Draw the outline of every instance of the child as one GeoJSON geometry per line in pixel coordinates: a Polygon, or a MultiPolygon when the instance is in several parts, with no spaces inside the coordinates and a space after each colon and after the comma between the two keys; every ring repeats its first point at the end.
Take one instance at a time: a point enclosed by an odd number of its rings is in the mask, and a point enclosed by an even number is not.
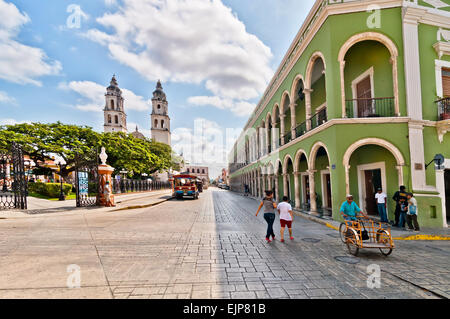
{"type": "Polygon", "coordinates": [[[278,205],[277,209],[279,214],[280,214],[281,232],[281,242],[284,243],[284,232],[286,227],[288,227],[289,232],[291,240],[295,240],[294,239],[292,235],[292,231],[293,213],[291,205],[288,202],[288,197],[284,196],[286,197],[283,197],[283,202],[278,205]]]}
{"type": "Polygon", "coordinates": [[[406,219],[408,226],[409,230],[413,230],[417,232],[419,232],[420,231],[420,227],[417,219],[418,215],[417,201],[415,199],[413,194],[409,193],[407,196],[408,200],[408,205],[409,203],[406,219]]]}

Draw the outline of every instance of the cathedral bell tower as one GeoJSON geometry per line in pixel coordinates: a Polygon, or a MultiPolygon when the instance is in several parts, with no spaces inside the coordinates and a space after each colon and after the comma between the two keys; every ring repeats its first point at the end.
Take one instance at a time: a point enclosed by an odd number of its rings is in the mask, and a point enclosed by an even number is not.
{"type": "Polygon", "coordinates": [[[164,92],[160,81],[158,81],[156,89],[153,93],[152,104],[151,124],[151,128],[152,139],[158,142],[166,144],[171,146],[170,118],[168,114],[168,104],[166,96],[164,92]]]}
{"type": "Polygon", "coordinates": [[[122,92],[119,87],[114,75],[109,86],[105,95],[106,104],[104,110],[104,133],[122,132],[127,133],[127,116],[124,110],[124,99],[122,96],[122,92]]]}

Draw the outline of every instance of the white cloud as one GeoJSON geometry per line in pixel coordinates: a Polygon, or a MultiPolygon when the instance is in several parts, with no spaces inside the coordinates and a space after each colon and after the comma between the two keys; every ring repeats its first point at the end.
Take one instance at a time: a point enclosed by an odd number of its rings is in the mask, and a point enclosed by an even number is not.
{"type": "Polygon", "coordinates": [[[238,101],[230,99],[226,99],[215,96],[197,96],[188,98],[188,103],[197,106],[212,106],[223,110],[228,109],[232,111],[235,115],[244,117],[248,116],[252,113],[256,106],[255,104],[244,101],[238,101]]]}
{"type": "Polygon", "coordinates": [[[4,0],[0,0],[0,78],[14,83],[25,84],[33,84],[41,87],[41,82],[35,79],[43,76],[59,74],[62,68],[60,61],[50,61],[45,53],[42,49],[28,46],[18,42],[14,39],[18,34],[22,26],[31,21],[26,13],[21,13],[14,4],[5,2],[4,0]]]}
{"type": "Polygon", "coordinates": [[[16,104],[16,99],[13,97],[9,96],[7,92],[1,91],[0,92],[0,104],[16,104]]]}
{"type": "Polygon", "coordinates": [[[178,128],[172,132],[172,142],[174,151],[179,154],[183,154],[185,161],[192,165],[198,165],[209,166],[211,177],[218,176],[222,168],[226,168],[227,164],[227,155],[233,146],[234,142],[240,133],[242,129],[223,129],[218,123],[201,118],[195,120],[193,129],[185,128],[178,128]]]}
{"type": "Polygon", "coordinates": [[[27,121],[18,121],[14,119],[0,119],[0,126],[5,125],[12,125],[28,123],[31,124],[31,121],[25,120],[27,121]]]}
{"type": "Polygon", "coordinates": [[[115,0],[104,0],[106,6],[112,6],[117,4],[117,1],[115,0]]]}
{"type": "MultiPolygon", "coordinates": [[[[59,84],[59,88],[61,89],[73,91],[81,96],[79,103],[74,106],[81,111],[92,112],[102,112],[105,105],[105,100],[106,86],[90,81],[73,81],[69,83],[64,82],[59,84]]],[[[125,100],[124,105],[126,113],[128,110],[145,111],[149,111],[149,101],[129,90],[122,88],[122,95],[125,100]]]]}
{"type": "Polygon", "coordinates": [[[107,32],[96,29],[89,30],[84,36],[107,47],[112,58],[132,68],[151,81],[159,79],[176,82],[202,84],[215,96],[221,99],[234,101],[220,105],[225,109],[229,109],[238,114],[250,114],[244,109],[250,105],[243,102],[256,98],[263,92],[273,73],[269,65],[272,55],[271,50],[255,36],[247,32],[245,26],[230,9],[219,0],[123,0],[120,8],[115,13],[106,13],[96,21],[107,30],[113,30],[107,32]]]}

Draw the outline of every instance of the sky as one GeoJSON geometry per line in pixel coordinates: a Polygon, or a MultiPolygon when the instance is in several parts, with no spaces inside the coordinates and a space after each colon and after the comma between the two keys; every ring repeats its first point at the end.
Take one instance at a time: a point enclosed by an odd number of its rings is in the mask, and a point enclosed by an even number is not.
{"type": "Polygon", "coordinates": [[[103,129],[104,94],[114,73],[124,94],[129,132],[134,131],[137,125],[143,134],[150,138],[151,99],[157,80],[161,80],[169,102],[173,149],[190,163],[210,166],[211,178],[215,178],[226,165],[227,155],[262,95],[312,6],[315,0],[86,0],[38,0],[0,0],[0,125],[28,122],[57,122],[90,126],[100,133],[103,129]]]}

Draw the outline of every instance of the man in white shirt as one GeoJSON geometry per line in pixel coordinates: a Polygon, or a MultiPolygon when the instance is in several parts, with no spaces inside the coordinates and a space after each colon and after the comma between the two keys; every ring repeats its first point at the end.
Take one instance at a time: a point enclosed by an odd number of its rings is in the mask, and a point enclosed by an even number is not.
{"type": "Polygon", "coordinates": [[[381,220],[381,222],[388,223],[387,212],[387,195],[384,193],[383,192],[381,188],[379,188],[377,194],[376,192],[375,196],[377,203],[378,210],[381,220]]]}
{"type": "Polygon", "coordinates": [[[286,227],[288,227],[291,241],[292,240],[294,240],[292,233],[293,212],[292,207],[288,202],[288,197],[285,196],[283,199],[283,202],[280,203],[277,208],[279,215],[280,213],[281,233],[281,241],[283,244],[284,240],[284,232],[286,227]]]}

